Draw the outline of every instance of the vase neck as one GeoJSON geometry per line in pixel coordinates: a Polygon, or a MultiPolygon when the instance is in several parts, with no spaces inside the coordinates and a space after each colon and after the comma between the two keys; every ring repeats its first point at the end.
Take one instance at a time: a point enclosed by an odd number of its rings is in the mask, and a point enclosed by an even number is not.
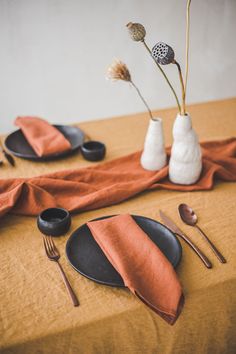
{"type": "Polygon", "coordinates": [[[150,119],[150,121],[158,124],[159,122],[159,124],[162,123],[162,119],[158,117],[154,117],[153,119],[150,119]]]}
{"type": "Polygon", "coordinates": [[[173,127],[173,134],[174,138],[185,135],[190,131],[192,130],[192,121],[190,115],[183,115],[177,114],[173,127]]]}

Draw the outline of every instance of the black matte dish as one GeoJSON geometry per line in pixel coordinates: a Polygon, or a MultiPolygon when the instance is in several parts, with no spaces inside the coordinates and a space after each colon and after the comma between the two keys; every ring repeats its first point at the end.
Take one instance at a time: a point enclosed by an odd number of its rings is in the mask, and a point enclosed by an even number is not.
{"type": "MultiPolygon", "coordinates": [[[[76,230],[73,233],[68,240],[66,246],[66,254],[69,261],[73,268],[81,274],[90,279],[101,284],[119,287],[124,287],[123,279],[110,263],[94,239],[89,229],[85,223],[76,230]]],[[[147,217],[132,215],[132,216],[136,222],[150,238],[160,249],[175,268],[177,266],[181,258],[182,252],[182,248],[177,238],[170,230],[160,223],[147,217]]],[[[111,217],[110,215],[97,219],[97,220],[111,217]]]]}
{"type": "Polygon", "coordinates": [[[37,156],[32,148],[25,138],[21,130],[17,130],[7,136],[5,143],[6,148],[14,155],[21,158],[38,161],[43,161],[50,160],[63,157],[71,154],[78,150],[83,143],[84,139],[84,134],[79,128],[70,126],[58,125],[53,126],[58,129],[65,137],[69,141],[71,145],[71,149],[62,153],[54,154],[42,157],[37,156]]]}
{"type": "Polygon", "coordinates": [[[43,234],[53,236],[60,236],[64,234],[69,230],[71,223],[71,218],[70,214],[66,209],[60,208],[48,208],[41,212],[37,219],[37,224],[39,229],[43,234]]]}
{"type": "Polygon", "coordinates": [[[85,142],[81,147],[81,152],[83,156],[86,160],[93,161],[97,161],[101,160],[105,157],[106,149],[105,145],[101,142],[97,141],[87,141],[89,142],[85,142]]]}

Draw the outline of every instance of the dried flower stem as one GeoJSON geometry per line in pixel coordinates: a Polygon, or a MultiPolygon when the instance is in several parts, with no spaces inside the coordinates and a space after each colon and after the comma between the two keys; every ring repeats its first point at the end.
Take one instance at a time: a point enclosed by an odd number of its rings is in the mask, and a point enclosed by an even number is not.
{"type": "Polygon", "coordinates": [[[185,72],[185,81],[184,86],[185,92],[185,96],[186,98],[187,85],[188,75],[188,71],[189,53],[189,36],[190,18],[190,8],[191,0],[188,0],[187,2],[186,19],[186,51],[185,56],[186,54],[185,72]]]}
{"type": "Polygon", "coordinates": [[[145,47],[153,59],[155,63],[163,75],[167,82],[175,97],[178,107],[180,114],[181,112],[181,107],[176,93],[173,87],[164,71],[155,59],[153,58],[152,53],[150,49],[146,43],[145,40],[142,40],[143,43],[145,47]]]}
{"type": "Polygon", "coordinates": [[[186,111],[185,102],[185,91],[183,78],[181,68],[179,63],[175,60],[174,59],[173,64],[175,64],[177,66],[180,80],[182,93],[182,100],[181,111],[181,115],[185,115],[186,111]]]}
{"type": "Polygon", "coordinates": [[[134,87],[147,109],[151,119],[154,120],[152,113],[146,101],[138,88],[134,83],[132,80],[131,75],[128,68],[125,63],[119,60],[115,60],[110,66],[107,71],[107,79],[115,81],[119,80],[123,81],[128,82],[134,87]]]}
{"type": "Polygon", "coordinates": [[[136,86],[132,80],[130,80],[131,85],[134,87],[138,94],[141,99],[146,107],[149,113],[151,119],[154,120],[152,113],[147,103],[141,93],[137,86],[136,86]]]}

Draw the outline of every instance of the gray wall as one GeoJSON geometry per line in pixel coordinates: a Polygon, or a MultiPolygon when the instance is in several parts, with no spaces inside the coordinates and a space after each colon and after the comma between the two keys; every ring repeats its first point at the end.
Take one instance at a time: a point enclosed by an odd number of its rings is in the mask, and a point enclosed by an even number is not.
{"type": "MultiPolygon", "coordinates": [[[[13,120],[18,115],[37,115],[58,123],[68,123],[144,111],[143,105],[132,88],[124,82],[111,83],[105,80],[106,69],[114,57],[120,58],[128,65],[134,80],[153,109],[174,106],[175,102],[166,84],[140,43],[135,43],[129,38],[125,25],[129,21],[142,23],[147,29],[147,43],[151,46],[161,40],[170,44],[175,50],[177,59],[184,66],[185,13],[185,0],[48,0],[0,0],[0,133],[14,129],[13,120]]],[[[236,95],[235,58],[236,50],[236,0],[192,0],[191,13],[191,45],[188,103],[232,97],[236,95]]],[[[179,89],[178,77],[175,66],[171,64],[166,70],[175,86],[179,89]]]]}

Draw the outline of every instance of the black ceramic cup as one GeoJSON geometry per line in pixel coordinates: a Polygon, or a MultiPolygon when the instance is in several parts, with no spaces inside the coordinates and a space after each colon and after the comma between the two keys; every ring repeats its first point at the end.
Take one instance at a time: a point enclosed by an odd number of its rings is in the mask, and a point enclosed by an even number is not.
{"type": "Polygon", "coordinates": [[[60,236],[64,234],[69,230],[71,223],[71,218],[70,214],[66,209],[60,208],[50,208],[43,210],[38,216],[37,220],[37,224],[39,229],[43,234],[51,236],[60,236]]]}
{"type": "Polygon", "coordinates": [[[85,142],[81,147],[81,152],[83,156],[86,160],[93,161],[97,161],[101,160],[105,157],[106,149],[105,144],[101,143],[103,142],[95,141],[87,141],[89,142],[85,142]]]}

